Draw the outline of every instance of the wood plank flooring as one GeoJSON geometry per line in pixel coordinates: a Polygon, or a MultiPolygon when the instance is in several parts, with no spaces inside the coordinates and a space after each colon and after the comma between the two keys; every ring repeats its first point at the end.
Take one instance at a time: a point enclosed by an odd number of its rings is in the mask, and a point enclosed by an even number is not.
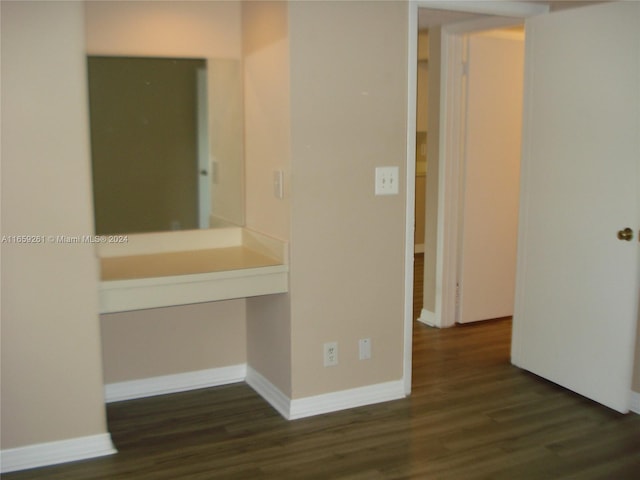
{"type": "Polygon", "coordinates": [[[414,479],[464,480],[469,479],[616,479],[640,479],[640,414],[621,415],[516,368],[509,364],[510,319],[505,319],[440,330],[414,323],[413,395],[405,399],[289,422],[283,419],[244,383],[107,405],[109,426],[119,454],[107,457],[3,475],[3,480],[178,479],[341,479],[349,480],[414,479]]]}
{"type": "Polygon", "coordinates": [[[413,319],[415,320],[420,317],[423,304],[424,276],[424,254],[414,254],[414,260],[413,299],[413,319]]]}

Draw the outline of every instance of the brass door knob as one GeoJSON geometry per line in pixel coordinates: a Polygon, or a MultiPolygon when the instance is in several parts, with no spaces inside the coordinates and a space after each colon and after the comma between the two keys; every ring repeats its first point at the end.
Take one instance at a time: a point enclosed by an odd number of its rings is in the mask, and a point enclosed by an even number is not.
{"type": "Polygon", "coordinates": [[[618,239],[626,241],[631,241],[633,238],[633,230],[628,227],[624,229],[619,231],[618,230],[617,237],[618,239]]]}

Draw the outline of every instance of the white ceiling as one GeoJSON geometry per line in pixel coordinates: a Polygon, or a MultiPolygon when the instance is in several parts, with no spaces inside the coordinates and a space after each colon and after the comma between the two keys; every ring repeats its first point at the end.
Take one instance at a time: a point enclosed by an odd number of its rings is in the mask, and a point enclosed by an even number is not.
{"type": "MultiPolygon", "coordinates": [[[[455,11],[435,9],[420,8],[418,12],[418,25],[419,29],[427,29],[434,26],[461,22],[463,21],[485,17],[489,15],[484,15],[459,11],[455,11]]],[[[526,3],[549,5],[552,11],[579,7],[591,4],[600,3],[611,0],[528,0],[526,3]]]]}
{"type": "Polygon", "coordinates": [[[461,22],[464,21],[483,17],[486,15],[480,15],[473,13],[422,8],[418,9],[418,28],[421,30],[431,28],[435,26],[461,22]]]}

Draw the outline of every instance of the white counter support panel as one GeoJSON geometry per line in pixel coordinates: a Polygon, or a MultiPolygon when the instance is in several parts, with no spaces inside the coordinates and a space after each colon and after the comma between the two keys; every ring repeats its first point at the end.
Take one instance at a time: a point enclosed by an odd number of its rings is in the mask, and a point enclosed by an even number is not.
{"type": "Polygon", "coordinates": [[[170,233],[133,236],[131,244],[118,247],[109,245],[99,251],[101,266],[100,299],[100,313],[110,313],[249,297],[262,295],[284,293],[288,291],[288,261],[287,244],[259,233],[238,228],[241,232],[217,231],[188,232],[196,241],[184,242],[185,237],[175,236],[182,239],[180,246],[171,247],[171,242],[157,236],[169,236],[170,233]],[[146,242],[150,248],[145,247],[142,242],[146,242]],[[229,238],[238,240],[229,242],[229,238]]]}

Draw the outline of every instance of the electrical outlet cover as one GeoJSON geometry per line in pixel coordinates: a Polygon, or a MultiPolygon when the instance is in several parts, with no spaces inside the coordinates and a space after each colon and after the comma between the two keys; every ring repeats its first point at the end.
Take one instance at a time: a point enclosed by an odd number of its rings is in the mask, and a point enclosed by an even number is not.
{"type": "Polygon", "coordinates": [[[335,366],[338,364],[338,349],[337,342],[328,342],[324,344],[324,367],[335,366]]]}
{"type": "Polygon", "coordinates": [[[371,339],[369,338],[359,339],[359,359],[362,360],[366,360],[371,358],[371,339]]]}

